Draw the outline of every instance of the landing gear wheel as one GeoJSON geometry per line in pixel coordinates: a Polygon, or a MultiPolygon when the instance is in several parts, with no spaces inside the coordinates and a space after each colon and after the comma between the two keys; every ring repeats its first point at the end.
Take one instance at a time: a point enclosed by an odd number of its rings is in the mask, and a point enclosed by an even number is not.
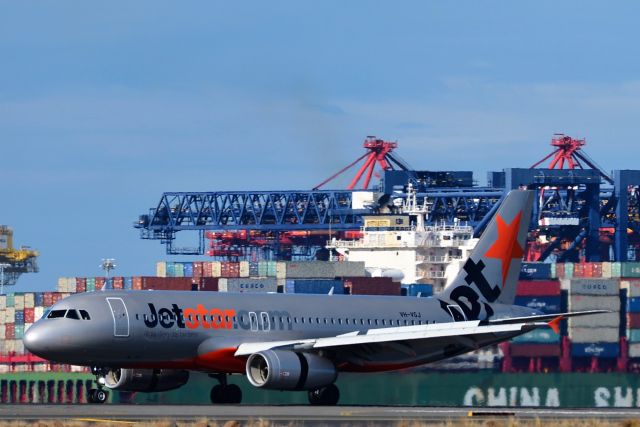
{"type": "Polygon", "coordinates": [[[231,384],[226,387],[223,390],[224,395],[226,403],[233,404],[240,404],[242,400],[242,392],[239,386],[234,384],[231,384]]]}
{"type": "Polygon", "coordinates": [[[210,395],[211,402],[215,404],[219,404],[226,403],[224,397],[223,389],[224,389],[222,385],[217,385],[212,388],[210,395]]]}
{"type": "Polygon", "coordinates": [[[337,404],[339,400],[340,396],[339,389],[334,383],[328,386],[320,389],[309,391],[309,401],[311,405],[333,406],[337,404]]]}
{"type": "Polygon", "coordinates": [[[91,389],[89,390],[88,401],[91,403],[102,404],[106,402],[109,396],[108,392],[105,391],[101,389],[91,389]]]}

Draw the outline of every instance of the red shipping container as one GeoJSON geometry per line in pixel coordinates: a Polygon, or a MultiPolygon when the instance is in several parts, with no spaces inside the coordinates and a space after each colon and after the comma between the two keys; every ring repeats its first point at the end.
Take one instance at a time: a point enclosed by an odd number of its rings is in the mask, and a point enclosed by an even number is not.
{"type": "Polygon", "coordinates": [[[106,279],[103,277],[95,277],[95,290],[98,291],[103,289],[105,282],[106,279]]]}
{"type": "Polygon", "coordinates": [[[561,279],[565,278],[565,264],[563,263],[557,263],[556,266],[556,274],[559,279],[561,279]]]}
{"type": "Polygon", "coordinates": [[[11,323],[7,323],[5,326],[5,339],[15,339],[15,324],[11,323]]]}
{"type": "Polygon", "coordinates": [[[640,313],[628,313],[627,316],[627,327],[631,329],[640,329],[640,313]]]}
{"type": "Polygon", "coordinates": [[[203,277],[204,269],[204,263],[202,262],[194,262],[193,264],[193,268],[192,277],[195,279],[199,279],[203,277]]]}
{"type": "Polygon", "coordinates": [[[559,344],[512,344],[510,347],[510,353],[512,357],[559,357],[561,354],[561,348],[559,344]]]}
{"type": "Polygon", "coordinates": [[[352,295],[401,295],[401,286],[399,282],[395,282],[390,278],[383,277],[381,278],[357,277],[353,277],[344,279],[345,287],[349,290],[352,295]]]}
{"type": "Polygon", "coordinates": [[[573,277],[578,278],[584,278],[589,277],[588,272],[590,272],[590,266],[586,263],[575,263],[574,266],[573,277]]]}
{"type": "Polygon", "coordinates": [[[213,291],[217,292],[219,290],[218,283],[219,279],[217,278],[208,277],[204,277],[200,279],[199,286],[199,290],[202,291],[213,291]]]}
{"type": "Polygon", "coordinates": [[[49,292],[45,292],[44,296],[43,297],[43,301],[44,307],[50,307],[52,304],[53,306],[53,293],[49,292]]]}
{"type": "Polygon", "coordinates": [[[240,269],[239,263],[233,262],[222,262],[221,265],[221,277],[228,278],[235,278],[239,277],[240,269]]]}
{"type": "Polygon", "coordinates": [[[25,323],[34,323],[35,315],[35,309],[33,308],[24,308],[24,319],[25,323]]]}
{"type": "Polygon", "coordinates": [[[603,268],[602,267],[602,263],[598,262],[592,262],[594,263],[590,263],[591,267],[591,276],[589,277],[597,278],[601,278],[602,276],[602,272],[603,268]]]}
{"type": "Polygon", "coordinates": [[[132,289],[135,290],[142,290],[142,277],[138,276],[134,276],[133,278],[132,276],[132,289]]]}
{"type": "Polygon", "coordinates": [[[86,292],[86,285],[87,281],[86,278],[78,278],[80,277],[76,278],[76,292],[80,293],[85,292],[86,292]]]}
{"type": "Polygon", "coordinates": [[[171,290],[182,291],[191,290],[192,280],[190,277],[171,278],[159,277],[141,277],[141,290],[171,290]]]}
{"type": "Polygon", "coordinates": [[[542,281],[518,281],[516,293],[517,296],[556,296],[560,295],[560,282],[556,280],[542,281]]]}
{"type": "Polygon", "coordinates": [[[212,277],[213,275],[213,264],[210,262],[204,262],[203,265],[203,276],[206,277],[212,277]]]}
{"type": "Polygon", "coordinates": [[[120,290],[124,288],[124,278],[122,277],[114,277],[112,280],[113,289],[117,289],[120,290]]]}

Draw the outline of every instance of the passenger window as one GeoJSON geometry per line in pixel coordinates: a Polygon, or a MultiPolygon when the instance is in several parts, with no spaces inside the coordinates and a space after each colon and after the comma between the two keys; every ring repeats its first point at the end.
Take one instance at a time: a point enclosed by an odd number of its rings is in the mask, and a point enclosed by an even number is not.
{"type": "Polygon", "coordinates": [[[53,310],[48,314],[47,318],[51,319],[54,318],[64,318],[67,310],[53,310]]]}
{"type": "Polygon", "coordinates": [[[70,310],[68,310],[67,313],[65,317],[67,318],[79,320],[79,316],[76,310],[72,309],[70,310]]]}

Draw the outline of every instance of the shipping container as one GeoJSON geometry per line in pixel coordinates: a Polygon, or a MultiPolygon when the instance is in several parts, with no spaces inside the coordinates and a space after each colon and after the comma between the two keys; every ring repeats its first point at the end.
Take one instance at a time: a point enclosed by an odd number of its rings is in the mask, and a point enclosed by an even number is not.
{"type": "Polygon", "coordinates": [[[627,313],[627,327],[631,329],[640,329],[640,313],[627,313]]]}
{"type": "Polygon", "coordinates": [[[535,281],[524,281],[520,280],[517,285],[516,295],[521,296],[560,296],[560,282],[557,280],[535,281]]]}
{"type": "Polygon", "coordinates": [[[416,297],[420,294],[420,297],[429,297],[433,295],[433,285],[429,284],[407,284],[405,285],[401,285],[401,293],[403,296],[416,297]]]}
{"type": "Polygon", "coordinates": [[[35,305],[35,295],[33,292],[29,292],[24,294],[24,304],[25,308],[33,308],[35,305]]]}
{"type": "Polygon", "coordinates": [[[627,340],[631,343],[640,343],[640,329],[627,329],[626,334],[627,340]]]}
{"type": "Polygon", "coordinates": [[[253,279],[249,278],[228,278],[225,280],[220,280],[218,284],[220,291],[225,292],[259,293],[277,292],[277,284],[276,279],[272,278],[253,279]]]}
{"type": "Polygon", "coordinates": [[[595,343],[573,343],[571,346],[571,355],[574,357],[587,357],[610,358],[615,358],[619,356],[620,351],[620,347],[618,343],[593,342],[595,343]]]}
{"type": "Polygon", "coordinates": [[[167,262],[163,261],[160,261],[156,263],[156,276],[159,277],[167,277],[167,262]]]}
{"type": "Polygon", "coordinates": [[[619,328],[608,328],[604,327],[600,328],[569,328],[568,333],[569,337],[573,343],[591,343],[595,342],[616,343],[619,341],[619,328]]]}
{"type": "Polygon", "coordinates": [[[600,296],[578,295],[573,295],[569,297],[568,306],[569,311],[595,310],[597,309],[608,310],[616,312],[620,311],[620,300],[619,296],[600,296]]]}
{"type": "Polygon", "coordinates": [[[344,287],[341,280],[305,279],[287,279],[285,285],[284,293],[324,294],[328,294],[333,288],[333,294],[344,294],[344,287]]]}
{"type": "Polygon", "coordinates": [[[331,262],[334,266],[335,271],[334,272],[335,277],[352,277],[365,276],[365,262],[345,261],[342,262],[331,262]]]}
{"type": "Polygon", "coordinates": [[[279,262],[273,261],[267,261],[267,271],[266,275],[269,277],[274,277],[282,279],[286,278],[286,266],[283,264],[279,262]],[[284,274],[282,277],[277,277],[279,273],[279,270],[281,270],[281,273],[284,274]]]}
{"type": "Polygon", "coordinates": [[[243,278],[247,278],[250,274],[249,263],[248,261],[241,261],[239,264],[239,277],[243,278]]]}
{"type": "Polygon", "coordinates": [[[611,263],[611,277],[614,278],[618,278],[622,277],[622,267],[620,262],[615,262],[611,263]]]}
{"type": "Polygon", "coordinates": [[[24,318],[25,324],[28,323],[34,323],[35,319],[35,308],[25,308],[24,311],[24,318]]]}
{"type": "Polygon", "coordinates": [[[345,293],[356,295],[392,295],[401,296],[401,286],[399,282],[394,282],[392,278],[382,277],[348,277],[343,278],[345,286],[345,293]]]}
{"type": "Polygon", "coordinates": [[[574,279],[570,280],[564,278],[561,282],[561,288],[569,291],[570,295],[619,295],[620,285],[620,280],[614,279],[574,279]]]}
{"type": "Polygon", "coordinates": [[[519,279],[522,280],[551,280],[551,263],[531,262],[522,262],[521,267],[519,279]]]}
{"type": "Polygon", "coordinates": [[[561,355],[561,348],[559,344],[511,344],[509,348],[511,356],[516,357],[524,357],[528,358],[535,357],[557,357],[561,355]]]}
{"type": "Polygon", "coordinates": [[[602,278],[612,278],[612,263],[608,262],[603,262],[602,265],[602,278]]]}
{"type": "Polygon", "coordinates": [[[266,276],[266,268],[264,275],[260,274],[259,262],[249,262],[249,277],[255,277],[266,276]]]}
{"type": "Polygon", "coordinates": [[[183,269],[183,276],[186,277],[193,277],[193,263],[191,262],[184,262],[182,263],[183,269]]]}
{"type": "Polygon", "coordinates": [[[585,316],[573,317],[569,318],[568,321],[569,328],[577,327],[579,328],[588,327],[592,328],[605,327],[609,327],[620,328],[620,312],[613,312],[611,313],[602,313],[585,316]]]}
{"type": "Polygon", "coordinates": [[[630,262],[626,263],[622,263],[621,268],[621,277],[626,278],[640,278],[640,263],[634,262],[630,262]]]}
{"type": "Polygon", "coordinates": [[[204,263],[202,262],[193,262],[192,267],[192,276],[194,279],[198,279],[202,277],[203,277],[203,271],[204,273],[203,267],[204,263]]]}
{"type": "Polygon", "coordinates": [[[11,293],[6,295],[6,307],[14,307],[15,295],[16,294],[11,293]]]}
{"type": "Polygon", "coordinates": [[[516,296],[514,304],[517,305],[522,306],[537,310],[543,313],[548,314],[553,314],[562,312],[561,307],[561,300],[560,296],[539,296],[535,297],[527,296],[526,297],[520,296],[516,296]]]}
{"type": "Polygon", "coordinates": [[[199,288],[197,288],[201,291],[205,291],[214,292],[219,290],[219,281],[220,279],[216,277],[203,277],[199,279],[199,288]]]}
{"type": "Polygon", "coordinates": [[[628,353],[629,357],[634,358],[640,358],[640,343],[629,344],[628,353]]]}
{"type": "Polygon", "coordinates": [[[627,296],[633,298],[640,297],[640,279],[622,279],[620,282],[620,287],[627,290],[627,296]]]}
{"type": "Polygon", "coordinates": [[[555,333],[552,329],[548,329],[538,328],[527,333],[516,337],[511,340],[512,343],[532,343],[551,344],[560,342],[560,335],[555,333]]]}

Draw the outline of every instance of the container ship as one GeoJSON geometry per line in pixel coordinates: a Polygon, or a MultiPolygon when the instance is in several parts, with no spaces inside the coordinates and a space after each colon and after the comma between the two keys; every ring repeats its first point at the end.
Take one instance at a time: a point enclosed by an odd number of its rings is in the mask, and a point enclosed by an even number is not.
{"type": "MultiPolygon", "coordinates": [[[[93,377],[83,368],[51,364],[26,353],[20,340],[26,328],[57,300],[73,293],[114,289],[310,293],[381,294],[409,298],[428,297],[445,286],[457,271],[507,190],[524,186],[538,193],[517,291],[517,304],[548,312],[607,308],[612,313],[596,318],[576,318],[564,323],[559,333],[539,329],[502,345],[410,371],[370,375],[342,375],[338,381],[348,383],[343,400],[345,404],[369,404],[584,407],[593,406],[640,406],[640,263],[636,261],[640,244],[640,171],[602,172],[582,149],[585,141],[555,134],[547,168],[511,169],[488,173],[488,187],[477,186],[470,171],[414,171],[392,151],[398,146],[372,137],[366,139],[364,162],[346,190],[322,190],[325,181],[310,191],[179,193],[164,193],[158,205],[135,221],[143,239],[161,240],[170,256],[210,255],[207,261],[158,261],[154,277],[118,277],[60,278],[56,291],[39,293],[15,292],[0,296],[0,334],[2,339],[0,397],[3,402],[86,402],[86,390],[93,377]],[[180,248],[174,246],[175,233],[197,232],[198,247],[180,248]],[[369,182],[378,163],[382,170],[380,182],[372,188],[369,182]],[[365,178],[362,190],[354,189],[365,178]]],[[[196,374],[186,387],[169,393],[145,394],[112,393],[115,402],[208,403],[209,378],[196,374]]],[[[243,389],[247,403],[302,403],[306,396],[253,390],[242,378],[233,378],[243,389]]]]}

